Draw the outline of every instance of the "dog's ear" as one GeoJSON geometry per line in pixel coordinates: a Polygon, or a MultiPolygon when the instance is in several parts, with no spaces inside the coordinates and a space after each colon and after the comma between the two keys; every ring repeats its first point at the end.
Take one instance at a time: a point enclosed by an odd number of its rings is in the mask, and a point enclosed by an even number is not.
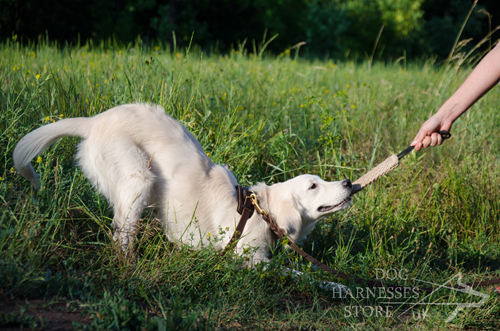
{"type": "Polygon", "coordinates": [[[273,217],[281,229],[293,240],[295,240],[296,236],[301,232],[303,224],[301,215],[294,202],[294,199],[287,188],[281,184],[276,184],[269,186],[261,183],[252,188],[259,198],[259,205],[273,217]]]}
{"type": "Polygon", "coordinates": [[[270,187],[263,183],[257,183],[257,184],[251,187],[251,191],[252,191],[256,194],[258,198],[258,202],[261,208],[268,212],[270,207],[268,200],[269,196],[268,192],[270,187]]]}
{"type": "Polygon", "coordinates": [[[302,225],[302,218],[300,213],[297,209],[293,201],[280,200],[282,201],[277,202],[275,207],[273,205],[273,215],[276,219],[276,221],[280,228],[294,241],[296,237],[301,231],[302,225]]]}

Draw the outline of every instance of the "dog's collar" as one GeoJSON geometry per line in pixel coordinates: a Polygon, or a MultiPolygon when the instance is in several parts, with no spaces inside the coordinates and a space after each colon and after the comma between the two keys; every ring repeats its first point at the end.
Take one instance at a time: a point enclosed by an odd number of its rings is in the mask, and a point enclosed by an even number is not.
{"type": "Polygon", "coordinates": [[[238,197],[238,202],[237,211],[241,216],[234,233],[228,244],[221,254],[224,255],[227,250],[233,247],[235,242],[240,239],[247,222],[252,216],[255,210],[268,224],[273,233],[281,240],[283,239],[283,232],[276,223],[265,210],[259,206],[257,195],[247,187],[235,186],[238,197]]]}
{"type": "Polygon", "coordinates": [[[263,209],[259,206],[257,195],[247,187],[236,186],[238,194],[238,204],[237,211],[241,216],[245,208],[250,208],[250,203],[253,207],[252,212],[253,214],[253,209],[257,211],[262,217],[270,218],[269,214],[263,209]]]}
{"type": "Polygon", "coordinates": [[[251,200],[247,198],[254,193],[248,188],[240,186],[235,186],[237,192],[238,200],[237,211],[241,216],[234,233],[229,242],[225,248],[221,253],[221,256],[225,254],[227,250],[233,248],[236,241],[240,239],[246,224],[248,220],[253,214],[255,208],[251,200]]]}
{"type": "Polygon", "coordinates": [[[250,218],[252,216],[253,212],[253,208],[252,202],[248,203],[247,198],[247,197],[251,195],[256,195],[249,188],[240,186],[238,185],[239,186],[235,186],[237,192],[238,198],[238,202],[237,211],[241,216],[246,208],[248,208],[252,209],[250,214],[250,218]]]}

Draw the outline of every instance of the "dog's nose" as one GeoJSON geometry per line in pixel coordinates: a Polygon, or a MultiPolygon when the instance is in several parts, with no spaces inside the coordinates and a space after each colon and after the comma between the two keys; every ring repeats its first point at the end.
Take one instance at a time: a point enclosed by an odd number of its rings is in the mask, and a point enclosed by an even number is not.
{"type": "Polygon", "coordinates": [[[342,185],[345,187],[352,188],[352,184],[350,179],[346,179],[342,181],[342,185]]]}

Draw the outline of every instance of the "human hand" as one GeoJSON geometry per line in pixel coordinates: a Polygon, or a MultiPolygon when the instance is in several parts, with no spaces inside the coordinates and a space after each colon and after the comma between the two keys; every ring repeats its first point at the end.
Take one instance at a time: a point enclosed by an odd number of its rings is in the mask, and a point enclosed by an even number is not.
{"type": "Polygon", "coordinates": [[[432,146],[441,145],[443,141],[442,135],[437,132],[445,130],[449,131],[452,125],[452,122],[447,120],[442,116],[438,114],[435,114],[426,121],[421,127],[415,138],[411,144],[411,146],[414,146],[417,151],[423,148],[427,148],[428,146],[432,146]]]}
{"type": "Polygon", "coordinates": [[[430,118],[423,124],[411,145],[417,150],[431,146],[441,145],[443,139],[437,131],[449,131],[454,121],[460,116],[495,85],[500,82],[500,42],[481,61],[455,93],[441,106],[437,113],[430,118]]]}

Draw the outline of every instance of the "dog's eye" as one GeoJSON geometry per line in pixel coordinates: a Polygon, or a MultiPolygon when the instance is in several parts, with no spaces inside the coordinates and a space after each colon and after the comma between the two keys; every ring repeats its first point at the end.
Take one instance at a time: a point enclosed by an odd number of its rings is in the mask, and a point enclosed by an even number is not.
{"type": "Polygon", "coordinates": [[[317,187],[315,183],[314,183],[310,186],[309,190],[315,189],[317,187]]]}

